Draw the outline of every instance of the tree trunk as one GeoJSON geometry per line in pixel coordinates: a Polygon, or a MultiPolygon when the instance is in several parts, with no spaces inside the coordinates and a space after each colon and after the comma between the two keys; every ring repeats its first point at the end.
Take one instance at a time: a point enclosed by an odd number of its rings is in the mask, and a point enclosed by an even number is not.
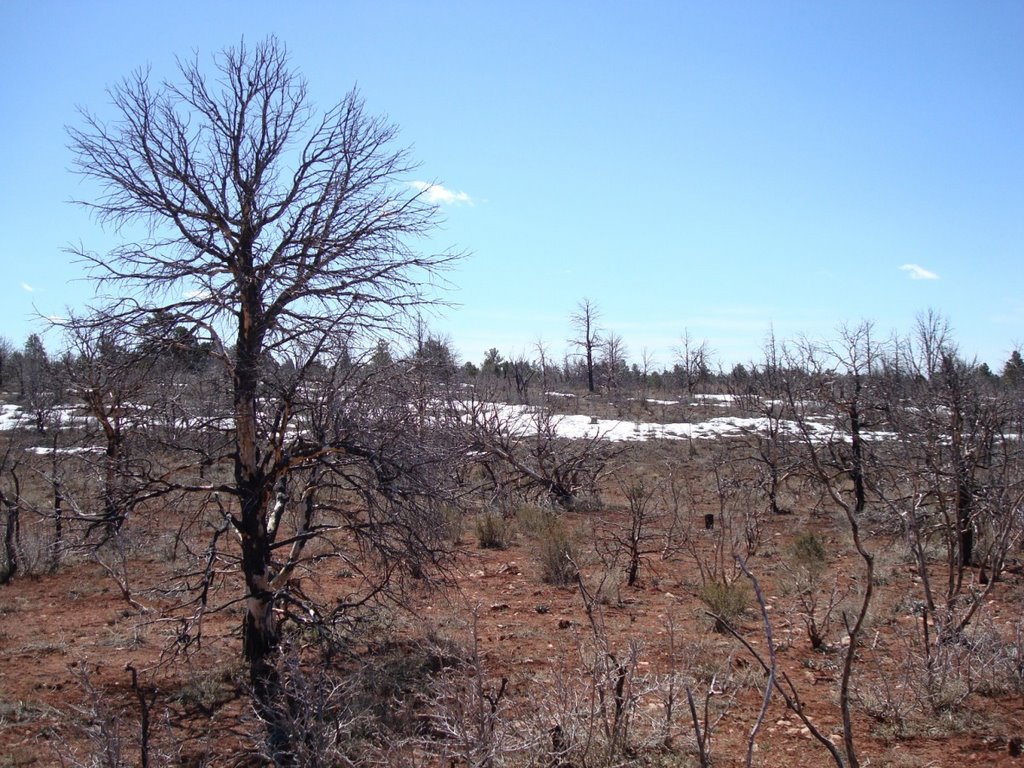
{"type": "Polygon", "coordinates": [[[586,343],[586,358],[588,381],[588,390],[591,394],[595,392],[593,353],[593,345],[588,335],[586,343]]]}
{"type": "Polygon", "coordinates": [[[948,393],[948,405],[950,413],[950,445],[952,456],[952,468],[955,491],[957,538],[957,579],[958,587],[964,576],[964,570],[972,565],[973,557],[974,535],[972,517],[973,480],[969,455],[970,448],[965,444],[964,433],[965,400],[962,381],[954,360],[950,358],[943,358],[943,370],[946,375],[946,386],[948,393]]]}
{"type": "Polygon", "coordinates": [[[243,307],[240,315],[233,385],[236,435],[235,480],[240,508],[240,529],[242,556],[242,570],[246,587],[246,612],[243,625],[243,655],[249,665],[250,679],[256,711],[267,727],[267,747],[276,766],[291,766],[294,762],[291,742],[292,734],[288,724],[286,698],[283,694],[277,662],[279,639],[273,612],[275,602],[271,582],[273,577],[271,561],[273,534],[268,528],[266,514],[271,498],[272,484],[261,467],[257,436],[257,385],[262,352],[262,339],[257,324],[259,302],[257,293],[251,289],[243,292],[243,307]]]}
{"type": "Polygon", "coordinates": [[[273,612],[275,599],[271,586],[271,539],[266,527],[264,511],[269,497],[265,490],[266,485],[257,473],[244,485],[240,484],[240,501],[242,508],[242,569],[246,585],[246,611],[243,624],[243,653],[249,667],[249,675],[256,711],[267,727],[267,746],[276,766],[292,766],[291,730],[288,726],[287,702],[282,690],[277,662],[279,638],[273,612]]]}
{"type": "Polygon", "coordinates": [[[972,517],[972,497],[971,486],[966,469],[961,468],[958,472],[956,503],[959,559],[958,565],[961,570],[973,566],[974,531],[972,517]]]}
{"type": "MultiPolygon", "coordinates": [[[[864,511],[866,504],[865,482],[864,475],[860,412],[856,399],[849,409],[849,414],[851,434],[852,462],[851,475],[854,485],[855,506],[854,510],[858,515],[864,511]]],[[[856,387],[859,396],[860,384],[858,380],[856,387]]]]}
{"type": "Polygon", "coordinates": [[[17,548],[17,541],[19,534],[19,509],[17,503],[9,500],[0,493],[0,505],[6,508],[7,516],[4,538],[5,561],[3,569],[0,573],[0,585],[7,584],[16,573],[19,566],[17,548]]]}
{"type": "Polygon", "coordinates": [[[53,484],[53,504],[54,538],[51,554],[50,571],[56,571],[62,559],[63,541],[63,513],[62,508],[63,496],[60,479],[54,479],[53,484]]]}
{"type": "Polygon", "coordinates": [[[105,454],[104,503],[104,523],[110,535],[115,535],[119,532],[124,521],[124,515],[119,503],[117,489],[119,478],[121,477],[122,465],[120,441],[119,437],[108,436],[107,446],[105,454]]]}

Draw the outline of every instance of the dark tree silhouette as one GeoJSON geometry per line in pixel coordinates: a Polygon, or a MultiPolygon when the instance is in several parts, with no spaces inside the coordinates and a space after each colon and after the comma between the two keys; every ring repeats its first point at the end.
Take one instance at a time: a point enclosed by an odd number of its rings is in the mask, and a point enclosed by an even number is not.
{"type": "Polygon", "coordinates": [[[600,318],[600,312],[597,306],[588,298],[584,298],[579,303],[576,311],[571,316],[571,323],[578,335],[568,341],[571,345],[579,349],[586,366],[588,392],[595,393],[595,354],[601,344],[601,335],[597,324],[600,318]]]}
{"type": "Polygon", "coordinates": [[[209,76],[195,59],[179,61],[180,81],[153,83],[147,71],[137,71],[110,90],[114,115],[111,122],[82,109],[82,126],[68,129],[78,173],[99,186],[94,199],[82,201],[107,226],[141,225],[145,236],[100,255],[76,248],[107,304],[97,322],[141,329],[158,316],[191,339],[190,350],[206,350],[223,368],[230,383],[232,439],[227,453],[203,457],[202,464],[229,463],[231,479],[218,485],[189,475],[178,488],[229,497],[228,520],[237,535],[245,584],[244,652],[249,664],[258,712],[267,720],[274,758],[287,763],[289,747],[281,722],[281,694],[275,660],[280,638],[274,608],[288,599],[288,583],[307,542],[331,528],[316,523],[339,492],[359,493],[365,513],[349,527],[378,553],[419,569],[443,526],[430,519],[430,503],[441,475],[427,470],[441,459],[424,440],[404,440],[408,410],[392,380],[356,374],[348,361],[360,341],[370,350],[379,338],[404,331],[414,310],[437,300],[426,292],[457,253],[423,254],[409,244],[433,230],[437,209],[407,183],[414,167],[404,149],[395,149],[396,127],[368,113],[355,90],[321,114],[309,103],[306,83],[290,66],[284,46],[272,39],[223,50],[209,76]],[[296,521],[287,536],[284,520],[296,521]]]}

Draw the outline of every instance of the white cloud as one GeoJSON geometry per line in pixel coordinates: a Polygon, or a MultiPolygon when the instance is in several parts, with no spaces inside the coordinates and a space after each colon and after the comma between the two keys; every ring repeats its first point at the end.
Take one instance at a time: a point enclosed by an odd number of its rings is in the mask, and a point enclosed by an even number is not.
{"type": "Polygon", "coordinates": [[[24,282],[21,283],[21,288],[25,291],[30,293],[34,292],[34,288],[30,285],[24,282]]]}
{"type": "Polygon", "coordinates": [[[472,198],[465,192],[456,192],[448,189],[442,185],[420,181],[411,181],[410,186],[425,194],[427,200],[432,203],[448,204],[461,204],[463,203],[472,205],[472,198]]]}
{"type": "Polygon", "coordinates": [[[935,280],[939,279],[939,275],[916,264],[908,263],[899,267],[901,270],[906,271],[912,280],[935,280]]]}

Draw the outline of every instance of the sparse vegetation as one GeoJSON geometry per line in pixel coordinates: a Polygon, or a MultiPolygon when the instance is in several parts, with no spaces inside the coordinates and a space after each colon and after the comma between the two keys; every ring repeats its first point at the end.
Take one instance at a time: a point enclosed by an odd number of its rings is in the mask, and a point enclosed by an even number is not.
{"type": "MultiPolygon", "coordinates": [[[[430,610],[437,627],[425,633],[372,604],[327,613],[315,607],[348,600],[374,564],[343,538],[308,550],[311,564],[334,561],[329,578],[311,567],[292,583],[281,617],[281,682],[299,712],[271,725],[294,735],[299,764],[402,763],[415,754],[425,760],[511,766],[576,762],[596,766],[729,764],[727,753],[744,748],[725,724],[757,717],[744,702],[767,687],[772,663],[754,625],[755,600],[734,559],[738,553],[759,576],[774,633],[777,686],[835,746],[843,741],[825,727],[840,700],[851,618],[863,597],[864,584],[850,533],[839,518],[823,509],[809,474],[788,486],[790,514],[761,516],[746,483],[758,489],[759,465],[742,459],[743,434],[708,444],[693,459],[686,443],[642,442],[621,455],[599,490],[607,502],[565,509],[549,497],[508,497],[496,508],[486,494],[466,517],[455,504],[440,510],[445,542],[457,542],[450,529],[468,526],[475,538],[452,556],[469,562],[458,591],[471,602],[448,606],[410,580],[394,596],[430,610]],[[632,565],[638,567],[635,587],[625,591],[632,565]],[[717,617],[713,622],[692,621],[701,612],[717,617]],[[716,515],[713,529],[705,526],[706,511],[716,515]],[[794,642],[793,626],[811,642],[794,642]]],[[[94,474],[92,484],[67,484],[61,568],[43,574],[54,535],[49,482],[21,482],[20,498],[36,559],[36,580],[17,572],[0,604],[0,647],[11,655],[67,669],[81,652],[163,658],[169,678],[154,701],[150,727],[154,757],[176,748],[216,765],[218,750],[269,756],[270,748],[254,736],[272,726],[253,718],[225,747],[193,734],[194,723],[229,720],[252,692],[242,666],[222,645],[234,628],[190,603],[198,593],[213,603],[230,595],[232,549],[223,533],[223,500],[207,499],[201,513],[185,526],[162,514],[163,503],[137,505],[115,535],[94,539],[88,504],[102,505],[103,474],[94,474]],[[69,612],[109,611],[100,628],[26,637],[16,626],[39,618],[20,589],[62,579],[59,599],[69,612]],[[152,612],[142,613],[124,601],[126,594],[152,612]]],[[[958,589],[975,606],[971,621],[956,637],[938,639],[923,600],[918,574],[923,561],[932,573],[957,574],[956,542],[895,526],[896,497],[883,493],[880,474],[865,484],[864,537],[880,555],[872,578],[874,614],[850,675],[847,703],[855,723],[858,754],[872,757],[916,735],[957,739],[979,729],[996,741],[1004,731],[977,715],[983,700],[1003,707],[1024,689],[1020,628],[1000,612],[1019,576],[1013,552],[1003,548],[1002,581],[980,583],[980,569],[958,589]]],[[[100,667],[90,671],[91,701],[75,711],[106,713],[85,730],[63,729],[81,763],[115,745],[124,759],[140,750],[140,711],[127,700],[107,701],[124,678],[100,667]]],[[[764,756],[797,744],[810,762],[829,752],[795,716],[771,707],[755,741],[764,756]]],[[[72,711],[44,696],[8,700],[0,735],[57,723],[72,711]]],[[[1002,529],[986,528],[985,543],[999,530],[1010,544],[1020,541],[1020,524],[998,519],[1002,529]]],[[[842,500],[857,504],[856,485],[846,473],[834,487],[842,500]]],[[[48,467],[53,458],[23,453],[19,467],[48,467]]],[[[884,454],[887,446],[871,445],[873,471],[884,454]]],[[[789,462],[800,458],[799,443],[786,448],[789,462]]],[[[1020,466],[1006,455],[1001,472],[1020,466]]],[[[7,432],[15,448],[25,433],[7,432]]]]}
{"type": "Polygon", "coordinates": [[[709,344],[683,331],[672,369],[656,370],[648,352],[632,367],[622,337],[602,324],[597,302],[584,298],[569,319],[572,353],[559,365],[540,341],[535,356],[490,349],[482,362],[461,365],[448,339],[427,329],[419,310],[436,301],[426,287],[456,254],[419,255],[408,245],[433,226],[434,207],[405,182],[407,155],[392,146],[395,129],[367,113],[356,92],[313,123],[303,105],[308,92],[275,40],[225,51],[213,76],[186,60],[180,87],[156,86],[136,74],[112,91],[124,122],[107,124],[86,113],[71,138],[82,173],[104,185],[92,208],[111,224],[146,219],[154,242],[83,257],[113,298],[112,304],[64,322],[64,348],[53,352],[34,334],[20,349],[0,338],[0,371],[6,378],[0,434],[0,754],[20,765],[26,744],[55,743],[65,765],[473,766],[477,768],[617,768],[835,763],[841,768],[879,763],[926,735],[944,755],[967,745],[980,767],[1003,759],[1024,719],[1024,565],[1024,421],[1021,355],[1015,350],[999,376],[961,356],[942,318],[924,315],[908,338],[879,338],[871,323],[841,327],[833,339],[768,340],[763,358],[716,373],[709,344]]]}

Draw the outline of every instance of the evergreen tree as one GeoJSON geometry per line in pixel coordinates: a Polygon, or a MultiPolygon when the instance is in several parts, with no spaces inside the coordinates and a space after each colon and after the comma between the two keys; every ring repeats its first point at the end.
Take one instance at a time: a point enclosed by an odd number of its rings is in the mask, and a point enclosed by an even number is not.
{"type": "Polygon", "coordinates": [[[1004,383],[1014,386],[1018,386],[1024,382],[1024,363],[1019,350],[1014,350],[1009,358],[1004,365],[1002,376],[1004,383]]]}

